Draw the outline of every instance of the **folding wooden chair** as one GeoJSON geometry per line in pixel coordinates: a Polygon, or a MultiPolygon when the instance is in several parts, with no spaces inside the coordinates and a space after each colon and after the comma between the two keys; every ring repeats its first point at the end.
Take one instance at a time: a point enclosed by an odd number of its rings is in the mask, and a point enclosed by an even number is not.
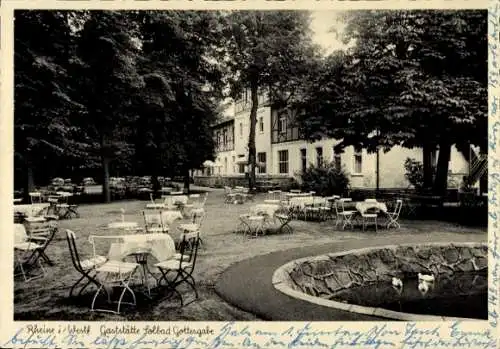
{"type": "MultiPolygon", "coordinates": [[[[136,297],[134,292],[129,285],[133,279],[136,272],[139,267],[138,263],[125,262],[108,258],[106,262],[96,267],[96,279],[100,285],[97,290],[93,298],[91,305],[91,311],[99,311],[119,314],[122,304],[136,305],[136,297]],[[96,302],[102,292],[107,296],[107,303],[117,303],[117,310],[101,308],[96,308],[96,302]],[[111,291],[116,287],[122,288],[122,290],[117,301],[111,301],[111,291]],[[124,301],[124,297],[127,292],[132,296],[132,302],[128,302],[124,301]]],[[[96,245],[103,246],[103,242],[106,240],[110,241],[117,240],[116,244],[124,243],[120,236],[100,236],[90,235],[89,240],[93,247],[94,259],[98,259],[99,256],[96,252],[96,245]]]]}
{"type": "Polygon", "coordinates": [[[353,229],[353,218],[356,212],[357,211],[345,210],[344,201],[341,199],[336,201],[334,206],[335,208],[336,220],[335,227],[339,226],[338,225],[338,224],[342,224],[342,228],[344,231],[345,227],[349,226],[353,229]]]}
{"type": "Polygon", "coordinates": [[[73,231],[66,229],[66,236],[68,244],[73,265],[78,272],[82,275],[73,285],[70,290],[69,296],[72,297],[75,289],[82,281],[87,280],[87,281],[79,291],[78,295],[81,295],[84,290],[92,283],[98,288],[100,287],[100,283],[96,279],[96,268],[106,262],[107,258],[99,255],[89,259],[81,260],[76,246],[76,239],[75,234],[73,231]]]}
{"type": "Polygon", "coordinates": [[[279,226],[278,231],[280,233],[285,231],[291,234],[293,233],[293,229],[289,224],[292,220],[292,214],[290,209],[286,209],[282,212],[279,212],[275,214],[275,218],[277,218],[280,224],[280,228],[279,226]]]}
{"type": "Polygon", "coordinates": [[[389,228],[392,226],[397,227],[395,228],[400,228],[400,225],[398,221],[402,206],[403,203],[401,199],[397,199],[396,202],[395,208],[393,212],[388,212],[387,215],[388,219],[387,228],[389,228]]]}
{"type": "Polygon", "coordinates": [[[156,267],[158,268],[162,275],[158,282],[159,286],[164,280],[169,290],[176,294],[180,297],[181,307],[185,305],[182,295],[178,289],[179,286],[185,283],[189,285],[195,293],[195,301],[199,297],[196,287],[196,283],[193,274],[195,268],[199,245],[199,232],[195,232],[191,233],[182,234],[182,241],[181,245],[180,258],[172,259],[155,264],[156,267]],[[169,280],[169,274],[173,275],[169,280]]]}
{"type": "Polygon", "coordinates": [[[25,282],[45,276],[46,272],[41,262],[41,258],[33,258],[43,247],[34,241],[30,241],[24,226],[21,224],[14,224],[14,230],[15,228],[14,237],[14,276],[22,275],[25,282]],[[43,274],[41,274],[29,277],[28,273],[33,270],[34,267],[39,267],[43,274]]]}
{"type": "Polygon", "coordinates": [[[167,233],[169,230],[168,225],[163,223],[162,215],[162,211],[156,210],[147,210],[143,212],[145,224],[145,229],[147,233],[167,233]]]}
{"type": "Polygon", "coordinates": [[[28,240],[37,243],[40,247],[35,251],[33,251],[31,259],[36,259],[40,258],[44,260],[47,265],[53,266],[54,264],[50,259],[45,252],[47,248],[53,239],[58,230],[57,226],[50,224],[35,228],[29,231],[28,240]]]}

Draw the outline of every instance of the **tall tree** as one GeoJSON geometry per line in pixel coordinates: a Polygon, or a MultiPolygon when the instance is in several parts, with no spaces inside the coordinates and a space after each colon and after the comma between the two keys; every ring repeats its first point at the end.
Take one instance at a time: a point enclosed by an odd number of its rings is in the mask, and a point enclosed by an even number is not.
{"type": "Polygon", "coordinates": [[[14,137],[15,167],[21,170],[17,172],[24,177],[25,194],[33,190],[35,182],[34,173],[36,169],[41,169],[39,178],[49,174],[53,168],[64,169],[64,164],[77,161],[82,158],[81,145],[78,141],[78,130],[71,124],[75,116],[82,112],[83,108],[75,99],[76,95],[68,69],[74,50],[74,38],[70,24],[72,13],[62,11],[16,10],[15,14],[14,35],[15,39],[14,48],[15,53],[14,64],[15,91],[14,110],[14,137]]]}
{"type": "Polygon", "coordinates": [[[222,77],[218,61],[214,57],[220,41],[220,32],[217,12],[189,11],[167,11],[163,12],[144,12],[137,14],[141,24],[142,56],[141,72],[154,93],[151,95],[148,88],[143,98],[146,107],[142,110],[138,147],[143,150],[137,155],[148,153],[141,157],[144,166],[153,171],[153,177],[158,176],[158,169],[175,169],[173,174],[184,176],[185,189],[189,191],[189,170],[201,167],[205,160],[213,159],[214,147],[210,126],[216,114],[217,101],[222,97],[222,77]]]}
{"type": "Polygon", "coordinates": [[[446,188],[451,145],[456,145],[462,148],[470,143],[480,145],[486,143],[487,103],[487,74],[486,11],[433,11],[355,11],[346,13],[344,19],[347,23],[345,38],[355,43],[352,49],[343,56],[332,57],[326,67],[325,78],[307,92],[308,97],[302,105],[303,111],[302,125],[306,134],[312,136],[328,135],[343,140],[339,147],[350,145],[361,145],[373,150],[381,145],[387,150],[395,145],[424,147],[425,184],[429,187],[432,183],[429,155],[436,148],[440,149],[434,188],[435,193],[442,194],[446,188]],[[329,90],[335,93],[318,94],[318,90],[329,90]]]}
{"type": "Polygon", "coordinates": [[[249,90],[251,98],[250,125],[248,147],[248,159],[250,168],[249,181],[249,186],[252,191],[255,186],[256,151],[255,140],[256,117],[259,106],[259,95],[268,94],[272,103],[277,102],[281,107],[294,96],[296,88],[304,75],[308,73],[308,67],[319,58],[318,49],[312,44],[310,28],[310,17],[308,12],[302,11],[236,11],[228,14],[225,19],[226,54],[225,61],[228,67],[229,81],[233,98],[237,98],[244,90],[249,90]]]}
{"type": "Polygon", "coordinates": [[[103,190],[103,198],[105,202],[110,202],[109,176],[110,162],[114,159],[132,151],[130,143],[130,130],[137,116],[134,106],[134,98],[137,94],[138,89],[142,87],[142,80],[137,72],[136,61],[139,50],[138,44],[137,27],[131,12],[121,11],[91,11],[88,15],[79,34],[77,57],[74,66],[74,72],[79,78],[79,86],[82,103],[86,109],[86,113],[80,121],[80,126],[85,138],[89,145],[100,158],[102,168],[103,190]]]}

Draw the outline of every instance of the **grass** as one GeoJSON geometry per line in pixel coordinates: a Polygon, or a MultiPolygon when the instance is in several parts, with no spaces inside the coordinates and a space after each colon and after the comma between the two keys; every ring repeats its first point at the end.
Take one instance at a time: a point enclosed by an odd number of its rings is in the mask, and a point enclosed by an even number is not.
{"type": "MultiPolygon", "coordinates": [[[[14,319],[19,320],[74,320],[85,321],[89,320],[188,321],[244,321],[259,320],[256,316],[242,311],[223,301],[213,290],[219,276],[231,264],[257,255],[299,247],[307,248],[309,246],[352,239],[369,239],[376,235],[388,236],[421,235],[424,242],[429,235],[450,233],[481,234],[487,240],[486,228],[471,228],[440,221],[423,221],[405,220],[401,222],[401,229],[379,229],[378,233],[371,231],[348,230],[343,231],[334,227],[332,222],[315,222],[293,221],[294,234],[290,235],[281,235],[273,234],[253,239],[234,233],[240,214],[247,213],[250,207],[264,199],[262,194],[257,196],[254,203],[250,202],[242,205],[223,205],[223,190],[211,189],[205,208],[207,214],[202,231],[203,244],[200,251],[195,273],[200,298],[194,302],[180,309],[178,299],[174,298],[167,299],[157,298],[153,300],[142,299],[138,307],[128,309],[119,315],[89,312],[92,292],[79,299],[68,299],[69,289],[80,275],[72,266],[64,231],[69,228],[77,234],[77,245],[82,259],[92,257],[92,250],[87,237],[92,234],[105,234],[105,227],[107,223],[118,219],[121,207],[125,209],[125,220],[143,223],[142,211],[147,201],[127,201],[104,204],[82,205],[79,209],[81,217],[59,221],[59,233],[46,251],[56,265],[47,268],[49,274],[45,277],[27,282],[16,279],[14,287],[14,319]]],[[[179,221],[171,227],[173,239],[179,238],[175,228],[179,221]]],[[[186,301],[192,296],[185,288],[186,301]]],[[[256,293],[259,286],[255,285],[256,293]]]]}

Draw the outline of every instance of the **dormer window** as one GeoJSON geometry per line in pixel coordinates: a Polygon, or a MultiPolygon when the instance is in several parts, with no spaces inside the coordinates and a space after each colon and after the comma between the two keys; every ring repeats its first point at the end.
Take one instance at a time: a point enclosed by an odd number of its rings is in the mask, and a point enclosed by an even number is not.
{"type": "Polygon", "coordinates": [[[280,116],[278,122],[278,132],[281,133],[286,133],[286,117],[284,116],[280,116]]]}

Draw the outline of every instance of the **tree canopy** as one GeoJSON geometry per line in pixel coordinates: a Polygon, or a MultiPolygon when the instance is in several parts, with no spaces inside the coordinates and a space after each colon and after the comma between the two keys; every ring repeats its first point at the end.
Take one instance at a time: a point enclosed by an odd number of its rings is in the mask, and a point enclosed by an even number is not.
{"type": "Polygon", "coordinates": [[[484,147],[486,143],[487,111],[487,64],[486,11],[413,11],[347,11],[342,18],[346,24],[344,39],[354,45],[346,52],[337,52],[328,57],[320,73],[313,77],[306,94],[306,98],[295,106],[301,110],[301,127],[308,138],[317,139],[326,136],[341,140],[338,149],[351,145],[366,147],[370,152],[382,147],[388,150],[395,145],[428,149],[440,149],[436,190],[443,189],[448,171],[449,149],[453,144],[462,150],[465,145],[472,144],[484,147]]]}
{"type": "Polygon", "coordinates": [[[310,27],[310,16],[308,12],[302,11],[234,11],[225,15],[223,30],[225,38],[224,63],[227,68],[228,83],[230,87],[232,97],[237,99],[245,89],[250,91],[251,99],[249,141],[248,145],[250,170],[249,183],[250,188],[255,187],[255,172],[256,162],[255,139],[256,116],[259,105],[258,96],[267,93],[272,103],[283,106],[292,100],[298,90],[304,76],[308,75],[310,69],[319,59],[319,49],[312,43],[310,27]]]}

